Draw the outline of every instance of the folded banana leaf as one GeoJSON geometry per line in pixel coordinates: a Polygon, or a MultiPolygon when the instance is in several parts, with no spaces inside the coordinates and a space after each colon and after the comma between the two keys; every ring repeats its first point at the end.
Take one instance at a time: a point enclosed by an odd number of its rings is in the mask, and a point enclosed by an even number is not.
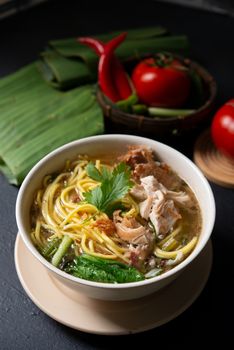
{"type": "Polygon", "coordinates": [[[6,78],[0,80],[0,168],[8,178],[10,183],[17,185],[21,183],[27,173],[38,160],[57,147],[76,139],[104,132],[103,131],[103,122],[101,109],[97,103],[94,92],[94,86],[86,85],[67,92],[62,92],[51,87],[43,80],[37,68],[37,62],[27,66],[6,78]]]}
{"type": "MultiPolygon", "coordinates": [[[[69,39],[58,40],[49,42],[49,49],[41,54],[41,59],[39,66],[45,80],[54,87],[61,89],[66,89],[86,83],[94,82],[96,80],[98,57],[91,49],[77,42],[76,38],[67,38],[69,39]]],[[[156,53],[162,51],[169,51],[181,54],[187,54],[189,45],[188,40],[186,36],[175,36],[169,35],[166,29],[161,27],[151,27],[145,28],[127,30],[128,34],[127,39],[117,48],[116,53],[121,60],[125,60],[129,57],[138,57],[143,54],[150,53],[156,53]]],[[[95,36],[105,42],[109,40],[121,32],[113,32],[108,34],[95,36]]]]}
{"type": "Polygon", "coordinates": [[[76,85],[81,85],[87,83],[94,82],[96,78],[96,74],[95,70],[90,70],[88,66],[81,61],[82,60],[69,59],[52,50],[47,50],[40,55],[43,59],[38,65],[39,70],[41,71],[45,80],[50,83],[50,85],[56,88],[60,88],[67,89],[76,85]]]}

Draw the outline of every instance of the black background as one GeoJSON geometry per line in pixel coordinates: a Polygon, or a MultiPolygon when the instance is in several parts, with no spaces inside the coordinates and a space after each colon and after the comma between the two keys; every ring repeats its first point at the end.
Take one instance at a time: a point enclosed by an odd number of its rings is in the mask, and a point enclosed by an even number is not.
{"type": "MultiPolygon", "coordinates": [[[[212,237],[214,252],[214,261],[211,275],[206,287],[196,302],[182,315],[168,324],[156,329],[138,335],[113,337],[91,335],[72,330],[55,322],[38,309],[26,295],[19,282],[15,270],[13,252],[17,230],[14,213],[17,188],[9,185],[4,177],[0,173],[0,337],[0,349],[100,349],[125,348],[127,343],[132,348],[152,347],[156,349],[174,347],[202,346],[203,340],[207,340],[210,346],[222,341],[222,348],[232,339],[233,322],[229,320],[233,308],[234,224],[234,191],[211,184],[215,197],[217,209],[217,217],[212,237]]],[[[39,53],[50,39],[102,32],[108,30],[162,24],[176,34],[187,33],[192,45],[192,55],[214,75],[219,87],[217,106],[233,97],[234,57],[234,20],[226,16],[149,1],[133,2],[115,2],[115,6],[110,3],[83,1],[52,1],[6,19],[0,22],[0,76],[6,75],[37,58],[39,53]]],[[[176,141],[163,140],[167,143],[171,144],[191,158],[195,134],[176,141]]],[[[115,133],[113,128],[107,130],[115,133]]]]}
{"type": "Polygon", "coordinates": [[[188,6],[197,7],[210,10],[219,12],[228,13],[234,15],[234,4],[233,0],[162,0],[160,1],[167,2],[185,4],[188,6]]]}

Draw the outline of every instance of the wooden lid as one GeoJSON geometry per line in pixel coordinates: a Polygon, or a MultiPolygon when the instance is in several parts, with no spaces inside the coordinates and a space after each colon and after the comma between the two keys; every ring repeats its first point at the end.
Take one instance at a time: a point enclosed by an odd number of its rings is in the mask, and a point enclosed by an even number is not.
{"type": "Polygon", "coordinates": [[[197,165],[208,179],[213,182],[225,187],[234,187],[234,160],[230,159],[218,151],[214,145],[211,138],[210,131],[211,130],[207,130],[199,136],[196,142],[194,152],[194,160],[197,165]]]}

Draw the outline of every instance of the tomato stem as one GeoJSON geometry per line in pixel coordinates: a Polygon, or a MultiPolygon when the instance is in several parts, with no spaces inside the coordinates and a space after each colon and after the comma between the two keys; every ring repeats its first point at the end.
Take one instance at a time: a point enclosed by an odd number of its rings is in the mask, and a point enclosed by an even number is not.
{"type": "Polygon", "coordinates": [[[154,59],[154,63],[150,64],[150,66],[160,67],[163,68],[168,66],[172,63],[174,58],[173,57],[170,53],[166,53],[162,52],[155,55],[154,59]]]}

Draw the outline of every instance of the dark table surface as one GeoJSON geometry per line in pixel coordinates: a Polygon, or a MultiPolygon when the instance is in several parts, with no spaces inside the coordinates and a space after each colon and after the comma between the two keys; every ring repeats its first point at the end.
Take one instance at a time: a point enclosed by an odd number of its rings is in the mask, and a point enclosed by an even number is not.
{"type": "MultiPolygon", "coordinates": [[[[37,308],[26,295],[17,277],[14,264],[14,246],[17,230],[14,213],[17,188],[9,185],[4,177],[0,173],[0,344],[0,349],[106,349],[124,347],[129,340],[133,349],[144,341],[156,348],[163,347],[167,349],[177,344],[183,347],[193,345],[201,345],[201,340],[205,337],[210,343],[215,344],[220,340],[224,346],[232,337],[232,322],[228,320],[228,315],[232,315],[234,290],[233,286],[234,210],[234,191],[211,184],[215,197],[217,209],[217,216],[212,238],[214,253],[213,267],[208,283],[200,296],[190,308],[176,319],[159,328],[135,335],[114,337],[91,335],[70,329],[54,321],[37,308]]],[[[234,19],[226,16],[149,1],[133,2],[117,2],[107,5],[100,2],[80,1],[50,1],[0,22],[0,76],[6,75],[37,58],[39,53],[50,39],[60,38],[123,28],[162,24],[175,33],[187,33],[192,45],[192,57],[208,68],[217,80],[219,88],[217,100],[217,106],[233,96],[234,58],[234,19]]],[[[190,158],[195,136],[176,140],[171,143],[190,158]]]]}

